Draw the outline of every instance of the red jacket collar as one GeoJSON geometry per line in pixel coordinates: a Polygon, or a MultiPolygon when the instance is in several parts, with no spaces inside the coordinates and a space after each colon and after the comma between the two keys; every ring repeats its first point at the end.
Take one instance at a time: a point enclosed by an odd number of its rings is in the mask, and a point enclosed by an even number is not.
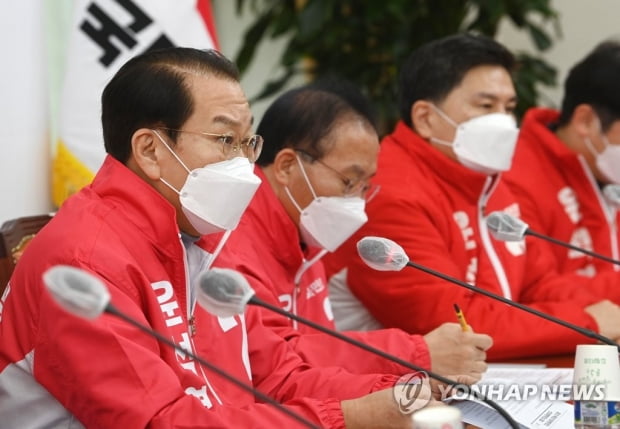
{"type": "Polygon", "coordinates": [[[175,208],[160,194],[152,187],[123,164],[108,154],[90,187],[100,198],[110,201],[118,200],[119,204],[114,207],[114,212],[118,215],[128,219],[150,240],[157,249],[169,255],[174,255],[178,253],[180,244],[179,239],[179,230],[177,225],[175,208]]]}
{"type": "Polygon", "coordinates": [[[458,162],[449,158],[435,148],[427,141],[422,138],[414,131],[401,121],[397,125],[394,132],[383,140],[390,141],[399,147],[415,160],[415,163],[421,171],[428,170],[428,177],[437,176],[448,183],[453,187],[459,190],[466,198],[474,201],[478,199],[483,189],[488,176],[471,170],[458,162]]]}
{"type": "Polygon", "coordinates": [[[533,108],[528,110],[523,120],[520,131],[523,138],[521,139],[519,144],[527,143],[528,144],[535,144],[538,149],[549,153],[551,159],[559,159],[561,164],[568,162],[577,162],[578,155],[569,148],[561,141],[549,127],[558,121],[560,114],[558,111],[546,108],[533,108]]]}
{"type": "Polygon", "coordinates": [[[305,253],[300,242],[298,227],[289,216],[261,168],[256,168],[255,173],[261,178],[262,182],[239,225],[245,230],[252,227],[252,236],[269,245],[264,248],[269,248],[275,258],[288,270],[295,271],[301,266],[305,258],[311,258],[319,249],[308,249],[305,253]]]}

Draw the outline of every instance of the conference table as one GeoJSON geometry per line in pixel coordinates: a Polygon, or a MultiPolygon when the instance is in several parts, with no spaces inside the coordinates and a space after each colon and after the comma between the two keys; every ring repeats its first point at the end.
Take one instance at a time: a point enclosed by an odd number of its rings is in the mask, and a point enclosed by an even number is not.
{"type": "MultiPolygon", "coordinates": [[[[489,364],[496,364],[509,365],[513,364],[518,365],[544,365],[548,368],[573,368],[575,355],[573,354],[568,354],[564,355],[542,356],[514,359],[508,359],[497,361],[490,361],[489,364]]],[[[480,429],[479,427],[465,423],[464,428],[467,429],[480,429]]]]}
{"type": "Polygon", "coordinates": [[[543,364],[549,368],[574,368],[574,354],[568,354],[566,355],[542,356],[525,358],[502,360],[504,361],[490,362],[490,363],[513,364],[543,364]]]}

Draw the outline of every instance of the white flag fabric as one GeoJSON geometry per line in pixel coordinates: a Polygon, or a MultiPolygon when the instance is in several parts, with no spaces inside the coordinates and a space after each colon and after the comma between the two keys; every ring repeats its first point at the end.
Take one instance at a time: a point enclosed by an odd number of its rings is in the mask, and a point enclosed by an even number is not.
{"type": "Polygon", "coordinates": [[[67,63],[61,98],[59,128],[53,165],[53,201],[58,206],[69,196],[90,182],[103,161],[105,155],[100,122],[100,99],[103,88],[119,68],[129,59],[148,50],[173,46],[193,47],[202,49],[217,48],[217,44],[210,0],[76,0],[71,25],[67,55],[67,63]]]}

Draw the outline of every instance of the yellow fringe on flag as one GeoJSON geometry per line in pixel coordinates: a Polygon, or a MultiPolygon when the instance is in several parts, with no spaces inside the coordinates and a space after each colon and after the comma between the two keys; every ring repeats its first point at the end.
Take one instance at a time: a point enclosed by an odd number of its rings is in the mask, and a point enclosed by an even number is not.
{"type": "Polygon", "coordinates": [[[57,145],[56,156],[53,162],[52,171],[52,197],[54,204],[58,207],[70,196],[91,182],[94,177],[94,173],[72,154],[63,142],[59,140],[57,145]]]}

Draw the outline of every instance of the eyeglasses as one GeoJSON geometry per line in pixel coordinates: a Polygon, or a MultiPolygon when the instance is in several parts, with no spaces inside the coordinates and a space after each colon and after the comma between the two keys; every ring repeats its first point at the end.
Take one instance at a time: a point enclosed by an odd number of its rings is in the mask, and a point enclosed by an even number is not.
{"type": "Polygon", "coordinates": [[[232,134],[220,134],[204,132],[198,132],[159,127],[162,130],[196,135],[205,137],[211,140],[211,141],[221,143],[222,152],[227,159],[242,155],[247,158],[250,162],[254,163],[260,155],[263,145],[263,138],[259,135],[253,135],[239,140],[232,134]]]}
{"type": "Polygon", "coordinates": [[[336,174],[340,178],[344,185],[343,195],[346,197],[355,196],[360,196],[368,202],[375,197],[381,186],[372,183],[367,179],[352,179],[348,177],[334,168],[303,150],[296,149],[296,152],[300,153],[314,162],[316,162],[336,174]]]}

